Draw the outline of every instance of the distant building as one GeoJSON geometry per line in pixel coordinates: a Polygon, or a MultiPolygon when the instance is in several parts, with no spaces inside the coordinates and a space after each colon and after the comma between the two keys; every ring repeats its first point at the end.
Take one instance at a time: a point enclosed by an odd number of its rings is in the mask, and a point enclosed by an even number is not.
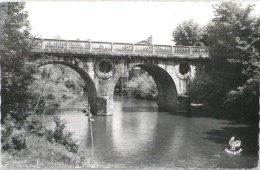
{"type": "Polygon", "coordinates": [[[152,35],[145,40],[143,40],[137,43],[138,44],[143,44],[152,45],[153,43],[153,39],[152,35]]]}

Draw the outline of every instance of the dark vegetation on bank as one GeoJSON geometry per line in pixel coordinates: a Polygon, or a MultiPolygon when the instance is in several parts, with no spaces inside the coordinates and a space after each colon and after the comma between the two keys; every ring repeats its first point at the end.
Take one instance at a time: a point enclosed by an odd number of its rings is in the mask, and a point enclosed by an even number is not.
{"type": "MultiPolygon", "coordinates": [[[[38,69],[36,63],[31,60],[30,52],[34,44],[28,39],[34,39],[30,34],[30,30],[27,12],[24,9],[24,3],[12,2],[0,5],[6,5],[8,8],[7,14],[2,19],[4,26],[0,33],[1,57],[1,121],[2,165],[9,167],[35,167],[39,166],[50,167],[72,167],[79,166],[88,167],[89,163],[89,154],[82,151],[80,147],[73,138],[72,133],[66,130],[66,123],[55,116],[54,121],[56,125],[54,130],[47,130],[36,116],[28,116],[38,114],[37,108],[45,109],[44,108],[64,102],[75,94],[82,94],[82,87],[84,87],[84,83],[78,75],[72,76],[70,74],[72,70],[62,66],[55,66],[47,65],[38,69]]],[[[239,120],[258,120],[259,95],[260,61],[259,53],[260,49],[260,18],[251,15],[254,6],[249,6],[243,7],[236,3],[229,2],[225,2],[214,6],[215,17],[206,26],[202,28],[192,20],[186,21],[178,26],[173,32],[174,41],[180,45],[193,45],[199,41],[205,44],[209,49],[210,60],[205,66],[203,70],[196,70],[196,77],[194,81],[190,83],[190,90],[188,95],[193,99],[200,98],[205,103],[209,104],[216,115],[219,114],[234,117],[239,120]]],[[[142,74],[133,78],[126,86],[127,92],[138,98],[151,99],[156,99],[158,94],[155,84],[151,77],[146,74],[142,74]]]]}
{"type": "Polygon", "coordinates": [[[256,122],[259,120],[259,93],[260,71],[260,16],[254,16],[252,13],[254,7],[250,5],[244,7],[237,3],[229,2],[225,2],[218,5],[214,5],[214,18],[205,27],[201,28],[191,20],[183,23],[176,28],[173,33],[173,38],[181,44],[186,45],[199,41],[206,45],[209,49],[209,53],[210,59],[202,70],[196,70],[195,80],[190,85],[190,90],[189,95],[193,98],[201,98],[206,103],[219,113],[224,113],[239,120],[246,120],[256,122]],[[189,36],[183,36],[183,31],[189,34],[189,36]]]}

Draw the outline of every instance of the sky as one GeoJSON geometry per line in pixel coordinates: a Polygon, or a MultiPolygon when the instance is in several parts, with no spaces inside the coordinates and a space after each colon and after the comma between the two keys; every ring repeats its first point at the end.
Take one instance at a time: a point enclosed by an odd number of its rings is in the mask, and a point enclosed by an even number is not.
{"type": "MultiPolygon", "coordinates": [[[[124,2],[120,1],[114,2],[87,1],[71,2],[62,2],[42,1],[40,2],[26,2],[26,6],[25,10],[29,12],[29,18],[32,29],[32,34],[44,38],[51,38],[60,37],[64,39],[76,40],[75,39],[96,41],[115,42],[135,43],[146,39],[152,35],[154,44],[172,45],[172,32],[176,27],[179,24],[186,20],[191,19],[198,23],[202,26],[206,24],[214,17],[212,5],[217,3],[215,2],[139,2],[124,2]]],[[[258,15],[260,14],[260,1],[245,2],[256,5],[254,13],[258,15]]]]}

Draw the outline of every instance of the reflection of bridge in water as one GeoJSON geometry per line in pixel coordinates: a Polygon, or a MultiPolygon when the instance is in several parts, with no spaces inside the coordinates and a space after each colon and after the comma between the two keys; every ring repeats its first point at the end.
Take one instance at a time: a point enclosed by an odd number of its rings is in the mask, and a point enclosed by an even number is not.
{"type": "Polygon", "coordinates": [[[158,105],[159,109],[174,111],[187,111],[188,98],[184,95],[188,92],[189,83],[194,80],[195,75],[203,70],[204,61],[206,61],[208,57],[207,47],[186,46],[156,45],[144,44],[120,43],[88,41],[48,39],[34,39],[35,46],[32,52],[34,56],[41,62],[40,65],[53,64],[61,64],[71,68],[81,75],[86,84],[84,91],[86,92],[88,100],[91,105],[92,112],[103,115],[113,114],[113,102],[114,88],[119,78],[123,75],[127,74],[130,69],[135,66],[143,69],[149,73],[154,79],[158,89],[158,105]]]}

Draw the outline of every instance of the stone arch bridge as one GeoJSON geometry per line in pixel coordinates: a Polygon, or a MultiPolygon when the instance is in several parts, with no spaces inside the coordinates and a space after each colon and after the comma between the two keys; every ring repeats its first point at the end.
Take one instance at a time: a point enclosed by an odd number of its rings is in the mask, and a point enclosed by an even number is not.
{"type": "Polygon", "coordinates": [[[120,77],[128,72],[133,67],[139,67],[147,71],[154,79],[158,89],[158,108],[164,110],[184,112],[187,111],[187,107],[188,101],[185,95],[188,91],[189,83],[194,79],[197,68],[203,68],[204,62],[208,57],[208,52],[206,47],[156,45],[102,42],[65,40],[51,39],[34,39],[35,46],[32,52],[32,56],[39,62],[39,65],[54,64],[61,64],[69,67],[76,71],[83,79],[85,83],[85,91],[90,104],[92,113],[100,115],[108,115],[113,114],[113,99],[115,86],[120,77]]]}

